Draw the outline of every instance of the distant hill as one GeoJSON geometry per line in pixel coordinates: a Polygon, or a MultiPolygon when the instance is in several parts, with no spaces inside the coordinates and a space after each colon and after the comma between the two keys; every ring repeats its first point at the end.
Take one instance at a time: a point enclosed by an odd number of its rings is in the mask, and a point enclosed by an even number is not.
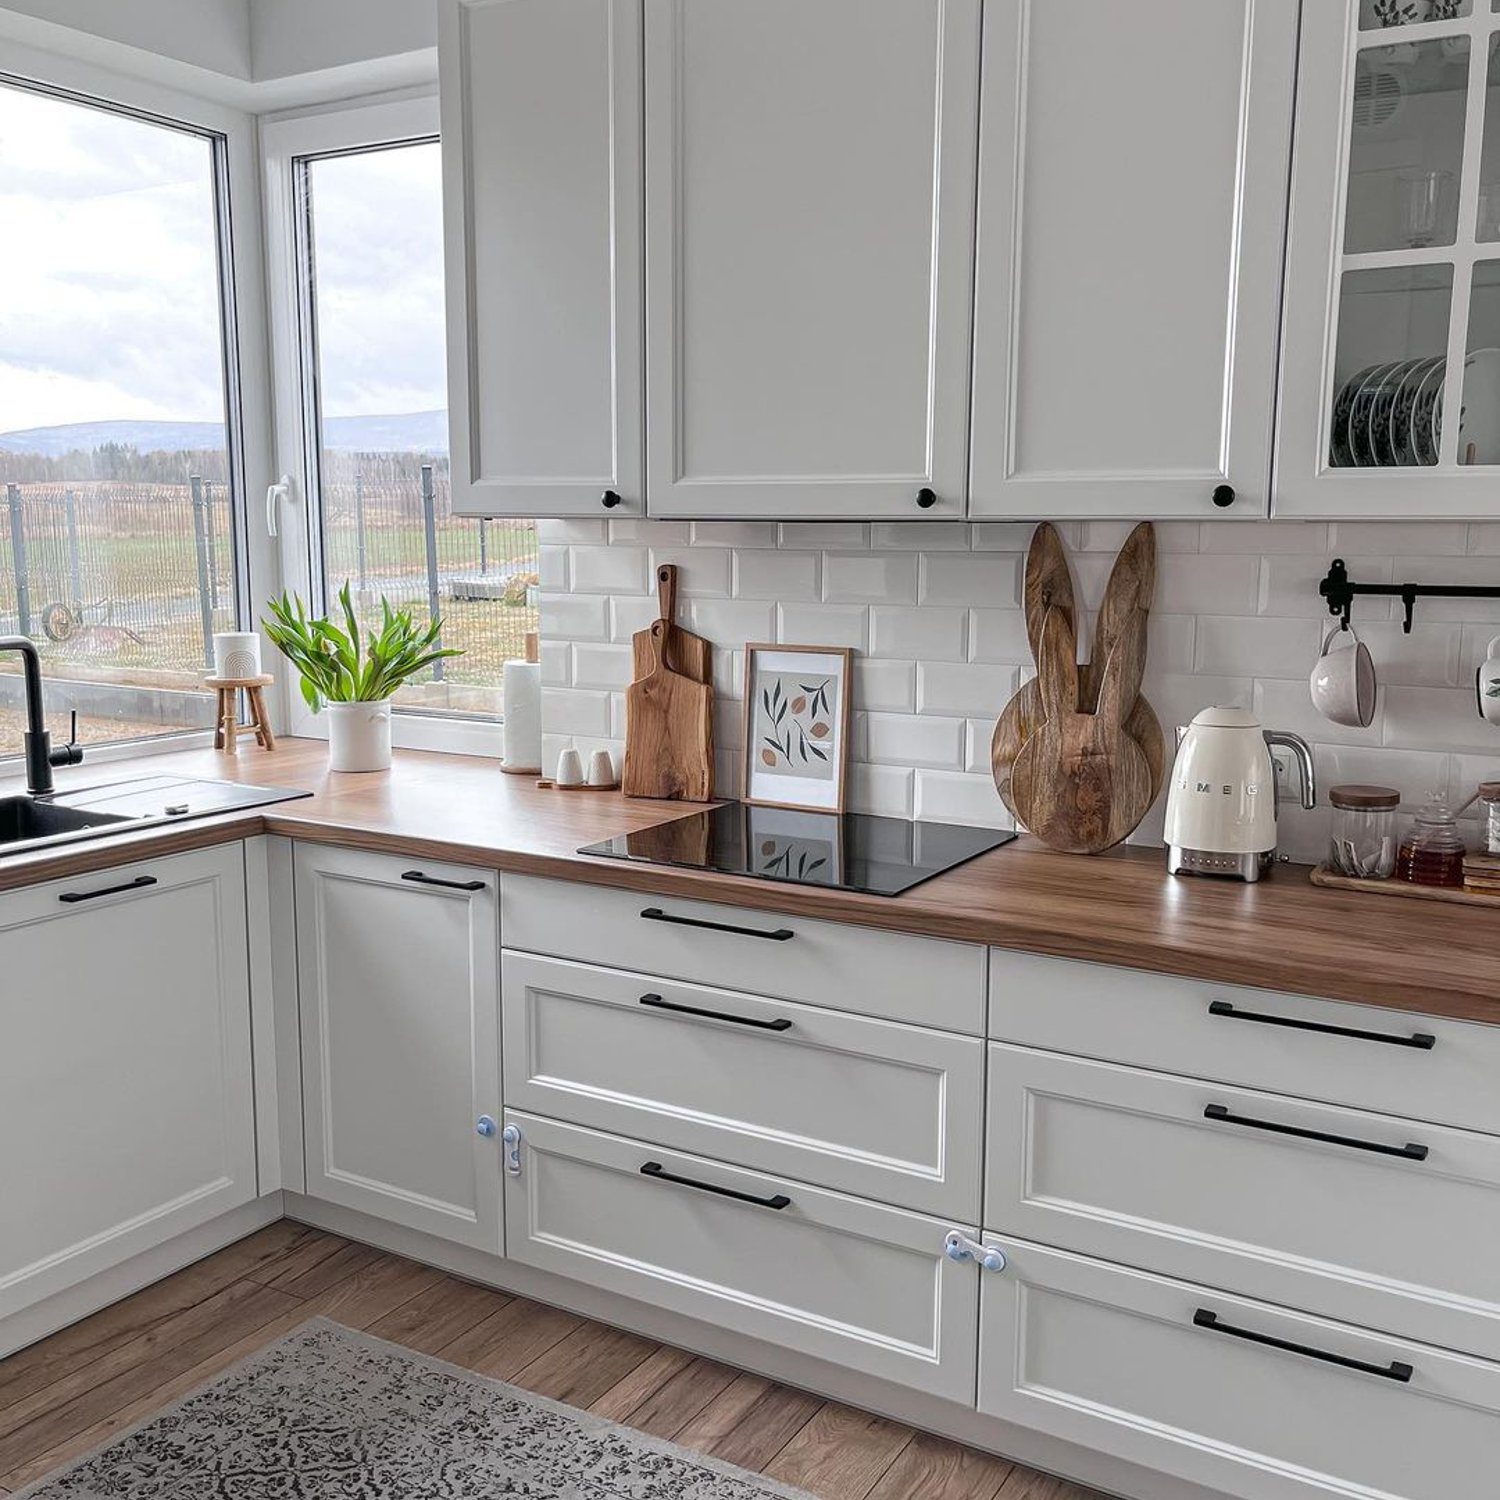
{"type": "MultiPolygon", "coordinates": [[[[222,446],[225,437],[222,424],[203,422],[123,421],[69,424],[0,433],[0,451],[56,457],[75,451],[88,451],[111,444],[134,448],[140,453],[208,450],[222,446]]],[[[411,413],[332,418],[325,423],[325,443],[333,451],[446,453],[448,441],[446,411],[436,410],[411,413]]]]}

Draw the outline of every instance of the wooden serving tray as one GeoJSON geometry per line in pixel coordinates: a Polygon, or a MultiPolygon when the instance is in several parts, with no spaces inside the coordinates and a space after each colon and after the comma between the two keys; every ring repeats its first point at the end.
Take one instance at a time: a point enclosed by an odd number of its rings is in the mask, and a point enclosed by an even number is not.
{"type": "Polygon", "coordinates": [[[1457,887],[1440,887],[1420,885],[1391,877],[1384,879],[1371,879],[1348,877],[1321,865],[1312,870],[1309,878],[1312,884],[1322,887],[1357,891],[1361,893],[1489,907],[1500,907],[1500,893],[1485,893],[1457,887]]]}

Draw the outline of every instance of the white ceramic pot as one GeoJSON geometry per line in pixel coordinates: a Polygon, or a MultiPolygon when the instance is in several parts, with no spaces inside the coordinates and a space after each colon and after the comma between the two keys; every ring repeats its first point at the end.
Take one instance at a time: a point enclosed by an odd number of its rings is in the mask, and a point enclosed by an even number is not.
{"type": "Polygon", "coordinates": [[[335,772],[371,772],[388,770],[391,765],[391,702],[387,699],[371,702],[329,703],[325,705],[329,731],[329,769],[335,772]]]}

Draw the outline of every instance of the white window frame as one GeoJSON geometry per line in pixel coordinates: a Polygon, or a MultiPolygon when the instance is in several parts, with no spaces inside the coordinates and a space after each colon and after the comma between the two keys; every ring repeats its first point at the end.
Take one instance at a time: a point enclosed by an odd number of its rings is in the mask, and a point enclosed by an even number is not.
{"type": "MultiPolygon", "coordinates": [[[[275,550],[248,520],[252,496],[263,494],[270,480],[271,414],[264,332],[266,314],[256,118],[224,105],[57,53],[6,42],[0,64],[0,79],[54,95],[116,108],[127,114],[222,138],[220,245],[226,419],[229,426],[237,589],[243,592],[246,617],[241,629],[258,628],[258,601],[276,591],[279,563],[275,550]]],[[[88,746],[84,766],[211,746],[215,732],[210,728],[88,746]]],[[[21,756],[0,757],[0,778],[12,774],[21,765],[21,756]]]]}
{"type": "MultiPolygon", "coordinates": [[[[287,498],[275,501],[280,549],[280,575],[286,588],[314,600],[322,583],[316,572],[317,539],[313,534],[307,490],[318,456],[310,450],[312,412],[305,387],[304,295],[298,272],[300,235],[295,190],[295,167],[302,159],[440,138],[437,92],[419,89],[347,105],[266,117],[261,127],[277,473],[288,480],[287,498]]],[[[499,758],[502,753],[501,721],[470,719],[406,710],[392,715],[392,741],[399,747],[451,751],[499,758]]],[[[294,685],[289,684],[286,719],[292,734],[327,738],[324,716],[311,714],[294,685]]]]}

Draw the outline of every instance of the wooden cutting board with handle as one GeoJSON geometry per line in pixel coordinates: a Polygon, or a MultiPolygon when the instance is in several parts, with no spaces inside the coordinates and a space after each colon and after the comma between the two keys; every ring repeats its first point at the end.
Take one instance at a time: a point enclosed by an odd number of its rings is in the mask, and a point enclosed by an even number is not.
{"type": "Polygon", "coordinates": [[[658,620],[650,629],[653,657],[651,671],[631,684],[626,695],[626,737],[622,789],[627,796],[708,802],[713,796],[713,686],[695,681],[665,665],[674,628],[667,620],[658,620]]]}
{"type": "MultiPolygon", "coordinates": [[[[666,665],[671,670],[698,682],[711,682],[712,648],[711,642],[676,625],[678,570],[676,564],[662,563],[656,569],[660,618],[672,626],[667,643],[666,665]]],[[[633,659],[633,678],[640,679],[650,675],[655,663],[655,647],[652,636],[652,628],[634,632],[632,639],[633,659]]]]}
{"type": "Polygon", "coordinates": [[[1124,727],[1125,696],[1132,676],[1138,681],[1145,654],[1146,614],[1138,611],[1115,644],[1101,672],[1096,711],[1080,711],[1081,685],[1074,632],[1063,611],[1049,610],[1043,621],[1037,681],[1044,717],[1021,750],[1011,770],[1010,791],[1017,817],[1049,847],[1071,853],[1097,853],[1118,843],[1134,830],[1153,802],[1150,768],[1143,751],[1124,727]]]}
{"type": "MultiPolygon", "coordinates": [[[[1154,530],[1144,522],[1133,531],[1115,562],[1100,612],[1093,660],[1079,672],[1081,706],[1092,707],[1097,701],[1099,680],[1108,651],[1099,650],[1098,639],[1107,629],[1112,641],[1118,638],[1119,622],[1129,616],[1126,606],[1148,608],[1154,589],[1155,559],[1154,530]]],[[[1049,523],[1041,523],[1033,534],[1025,570],[1024,600],[1028,641],[1035,661],[1040,659],[1042,624],[1049,609],[1059,610],[1076,636],[1077,626],[1071,574],[1060,536],[1049,523]]],[[[1017,757],[1045,716],[1036,678],[1024,682],[1001,712],[992,737],[991,770],[999,793],[1012,814],[1018,816],[1011,792],[1011,771],[1017,757]]],[[[1164,781],[1166,746],[1158,718],[1148,701],[1139,694],[1139,680],[1125,722],[1126,731],[1140,746],[1150,768],[1154,802],[1164,781]]]]}

